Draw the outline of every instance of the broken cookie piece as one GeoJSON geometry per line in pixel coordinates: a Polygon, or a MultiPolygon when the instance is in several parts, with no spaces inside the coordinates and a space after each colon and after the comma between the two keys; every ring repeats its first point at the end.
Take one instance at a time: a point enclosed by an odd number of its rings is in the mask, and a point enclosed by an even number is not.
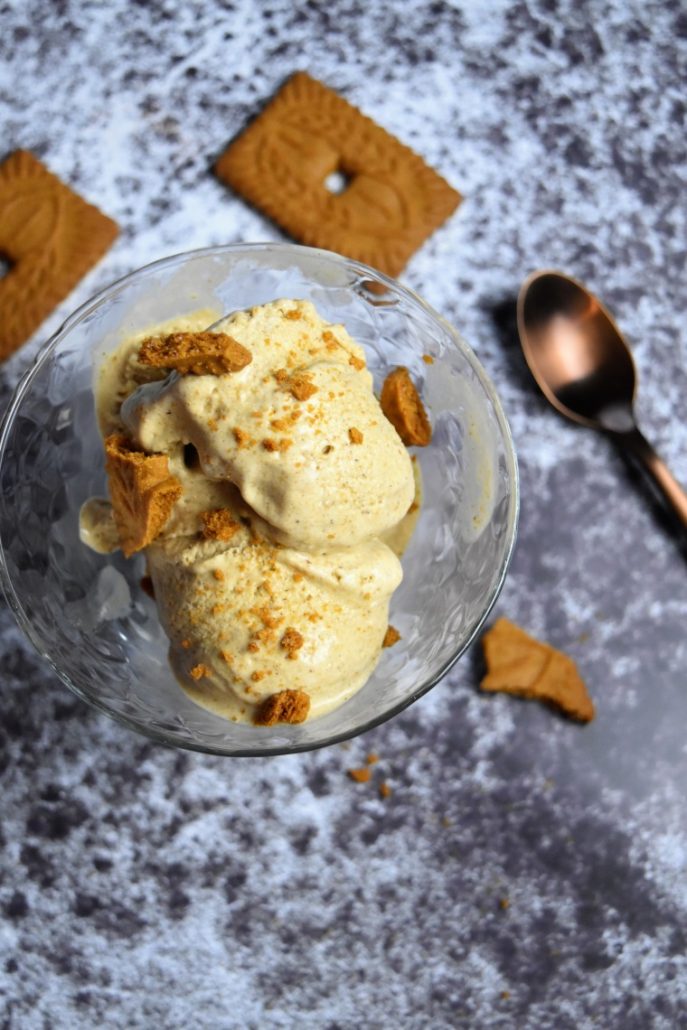
{"type": "Polygon", "coordinates": [[[595,715],[594,705],[572,659],[547,644],[539,642],[509,620],[501,617],[484,636],[482,641],[488,670],[480,685],[481,689],[492,692],[502,691],[525,698],[541,700],[554,705],[569,716],[582,722],[589,722],[595,715]]]}
{"type": "Polygon", "coordinates": [[[105,440],[106,468],[114,518],[123,554],[127,557],[146,547],[159,535],[170,516],[173,508],[182,493],[182,487],[178,479],[169,473],[167,456],[160,454],[150,455],[138,450],[124,435],[112,434],[105,440]]]}
{"type": "Polygon", "coordinates": [[[148,337],[141,345],[137,359],[144,365],[177,371],[181,375],[220,375],[238,371],[250,364],[252,357],[251,352],[227,333],[203,332],[179,332],[157,337],[148,337]]]}
{"type": "Polygon", "coordinates": [[[380,402],[383,413],[392,424],[406,446],[427,446],[431,440],[432,432],[429,420],[421,399],[411,379],[407,368],[401,366],[395,369],[386,377],[381,394],[380,402]]]}
{"type": "Polygon", "coordinates": [[[310,707],[310,696],[302,690],[292,690],[286,689],[270,696],[262,703],[254,719],[255,725],[270,726],[280,722],[292,724],[302,723],[306,720],[310,707]]]}

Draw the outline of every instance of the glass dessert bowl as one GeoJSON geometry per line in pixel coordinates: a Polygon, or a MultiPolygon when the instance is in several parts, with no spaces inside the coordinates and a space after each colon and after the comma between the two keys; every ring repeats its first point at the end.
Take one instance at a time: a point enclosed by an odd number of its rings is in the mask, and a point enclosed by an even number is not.
{"type": "Polygon", "coordinates": [[[225,755],[266,755],[311,749],[345,739],[393,716],[436,684],[472,641],[499,594],[514,542],[518,507],[517,469],[510,433],[493,387],[474,355],[454,329],[410,291],[369,268],[327,252],[285,244],[222,246],[167,258],[130,274],[77,311],[45,347],[18,387],[0,430],[0,571],[6,596],[21,628],[62,679],[79,696],[134,729],[166,744],[225,755]],[[207,310],[209,325],[224,314],[282,298],[310,300],[325,320],[342,324],[365,350],[378,393],[387,372],[402,364],[419,388],[433,426],[432,443],[416,453],[422,470],[423,498],[417,526],[403,557],[404,579],[391,599],[390,620],[402,639],[384,652],[370,680],[350,700],[332,712],[301,724],[264,726],[230,722],[194,704],[177,683],[167,660],[168,643],[153,602],[140,588],[144,559],[94,553],[79,540],[79,510],[88,497],[107,495],[102,443],[95,415],[94,378],[106,357],[127,337],[179,316],[207,310]]]}

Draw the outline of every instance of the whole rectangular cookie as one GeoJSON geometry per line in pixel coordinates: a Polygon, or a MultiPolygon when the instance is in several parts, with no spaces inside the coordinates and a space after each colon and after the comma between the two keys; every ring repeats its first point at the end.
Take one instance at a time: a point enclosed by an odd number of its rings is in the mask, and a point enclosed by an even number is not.
{"type": "Polygon", "coordinates": [[[398,275],[416,249],[459,205],[462,196],[417,155],[340,96],[304,72],[295,74],[250,126],[227,149],[216,162],[216,173],[223,181],[303,243],[337,252],[372,266],[392,276],[398,275]],[[326,184],[327,178],[338,171],[346,184],[340,192],[333,192],[326,184]]]}
{"type": "Polygon", "coordinates": [[[41,323],[110,247],[118,233],[117,224],[65,185],[28,151],[17,150],[0,165],[0,253],[9,263],[9,271],[0,280],[0,360],[4,360],[29,338],[41,323]]]}

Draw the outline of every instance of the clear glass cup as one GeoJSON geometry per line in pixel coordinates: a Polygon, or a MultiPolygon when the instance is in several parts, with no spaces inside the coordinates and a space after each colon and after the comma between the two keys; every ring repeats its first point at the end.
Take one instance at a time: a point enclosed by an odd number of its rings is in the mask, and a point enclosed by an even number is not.
{"type": "Polygon", "coordinates": [[[43,349],[17,388],[0,430],[0,577],[8,601],[22,630],[67,686],[80,697],[131,728],[168,745],[231,756],[280,754],[321,747],[362,732],[398,713],[437,683],[473,640],[501,590],[514,542],[518,509],[517,465],[509,429],[491,380],[455,329],[408,289],[365,266],[321,250],[269,243],[218,247],[178,255],[150,264],[112,285],[78,310],[43,349]],[[144,559],[95,554],[78,540],[79,508],[88,497],[106,494],[103,453],[94,411],[93,380],[102,360],[126,336],[176,316],[207,308],[220,315],[283,297],[309,299],[327,321],[340,322],[365,349],[377,390],[392,367],[405,364],[419,387],[434,428],[432,445],[417,452],[424,483],[424,497],[417,528],[403,559],[404,579],[391,601],[390,621],[401,631],[402,641],[384,652],[370,681],[340,709],[304,724],[257,727],[229,722],[193,704],[178,685],[167,663],[167,641],[157,619],[155,605],[139,588],[144,559]]]}

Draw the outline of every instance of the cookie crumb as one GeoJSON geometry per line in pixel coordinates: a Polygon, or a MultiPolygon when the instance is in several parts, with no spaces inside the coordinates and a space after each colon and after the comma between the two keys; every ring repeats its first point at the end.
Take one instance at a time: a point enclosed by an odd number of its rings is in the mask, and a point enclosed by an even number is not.
{"type": "Polygon", "coordinates": [[[197,681],[205,677],[210,675],[210,671],[206,665],[201,663],[191,668],[190,673],[192,678],[197,681]]]}
{"type": "Polygon", "coordinates": [[[354,427],[348,428],[348,434],[350,442],[353,444],[359,445],[363,443],[364,438],[362,432],[354,427]]]}
{"type": "Polygon", "coordinates": [[[308,399],[317,392],[317,388],[312,382],[310,376],[306,373],[297,373],[289,374],[288,370],[283,368],[277,370],[274,374],[275,379],[281,388],[290,392],[295,399],[303,401],[308,399]]]}
{"type": "MultiPolygon", "coordinates": [[[[241,529],[241,524],[234,519],[230,510],[222,508],[200,512],[201,530],[202,536],[208,540],[218,540],[226,542],[232,539],[235,534],[241,529]]],[[[213,570],[214,578],[222,580],[224,576],[221,570],[213,570]]]]}
{"type": "Polygon", "coordinates": [[[429,354],[423,354],[422,357],[423,362],[427,364],[428,365],[433,365],[434,363],[434,358],[429,354]]]}
{"type": "Polygon", "coordinates": [[[366,761],[367,765],[371,765],[375,764],[379,761],[379,757],[375,752],[370,752],[366,757],[366,761]]]}
{"type": "Polygon", "coordinates": [[[379,786],[379,794],[382,799],[386,799],[392,795],[392,791],[387,782],[383,781],[379,786]]]}
{"type": "Polygon", "coordinates": [[[499,906],[503,911],[507,910],[510,906],[510,901],[508,897],[503,897],[499,899],[499,906]]]}
{"type": "Polygon", "coordinates": [[[401,639],[401,635],[395,627],[389,625],[386,631],[383,639],[382,646],[384,648],[392,647],[394,645],[401,639]]]}
{"type": "Polygon", "coordinates": [[[253,438],[244,430],[239,427],[235,427],[231,430],[238,448],[250,447],[254,442],[253,438]]]}
{"type": "Polygon", "coordinates": [[[348,774],[351,779],[358,783],[368,783],[371,777],[371,770],[368,768],[354,768],[348,770],[348,774]]]}
{"type": "Polygon", "coordinates": [[[304,374],[296,374],[291,377],[289,388],[293,396],[297,399],[302,401],[310,398],[313,394],[317,392],[317,388],[312,382],[309,377],[304,374]]]}
{"type": "Polygon", "coordinates": [[[292,627],[287,627],[280,641],[281,648],[287,651],[287,657],[293,660],[297,658],[297,653],[303,646],[304,642],[304,638],[300,632],[292,627]]]}
{"type": "Polygon", "coordinates": [[[255,725],[270,726],[280,722],[295,724],[301,723],[306,720],[310,707],[310,696],[302,690],[283,690],[267,698],[260,707],[254,719],[255,725]]]}
{"type": "Polygon", "coordinates": [[[277,440],[270,438],[265,438],[262,442],[262,447],[269,452],[284,452],[290,448],[292,444],[292,440],[287,438],[281,438],[277,440]]]}

